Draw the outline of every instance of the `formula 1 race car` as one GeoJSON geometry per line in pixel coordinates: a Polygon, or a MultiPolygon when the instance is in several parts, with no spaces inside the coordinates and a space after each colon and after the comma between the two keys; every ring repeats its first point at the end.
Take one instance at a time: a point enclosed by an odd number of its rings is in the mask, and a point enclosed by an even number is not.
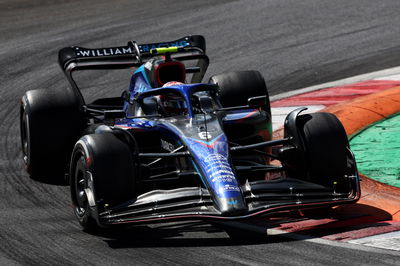
{"type": "Polygon", "coordinates": [[[183,220],[232,221],[245,220],[286,210],[329,207],[357,201],[360,196],[359,178],[354,157],[350,150],[344,127],[333,114],[325,113],[301,114],[306,108],[295,110],[286,117],[283,139],[272,140],[271,111],[265,80],[258,71],[238,71],[212,76],[208,83],[201,83],[209,63],[206,53],[204,36],[195,35],[168,42],[144,44],[129,42],[126,46],[95,49],[69,47],[59,50],[59,63],[72,86],[63,90],[41,89],[28,91],[22,98],[20,121],[24,161],[28,172],[32,177],[49,183],[66,174],[69,181],[74,212],[81,225],[87,230],[119,224],[131,224],[183,220]],[[134,68],[128,88],[119,97],[99,98],[87,104],[72,74],[78,71],[119,69],[134,68]]]}

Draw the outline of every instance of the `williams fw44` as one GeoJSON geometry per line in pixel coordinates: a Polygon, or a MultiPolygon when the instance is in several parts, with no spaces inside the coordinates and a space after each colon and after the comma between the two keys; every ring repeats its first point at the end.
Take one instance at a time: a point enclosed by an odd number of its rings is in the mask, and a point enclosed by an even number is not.
{"type": "Polygon", "coordinates": [[[205,49],[204,36],[195,35],[168,42],[144,44],[129,42],[127,46],[92,49],[77,47],[67,47],[59,51],[59,64],[72,86],[63,90],[48,88],[28,91],[22,98],[20,121],[24,161],[28,172],[33,178],[51,183],[66,176],[69,182],[75,216],[84,229],[89,230],[120,224],[132,224],[181,220],[242,221],[287,210],[331,207],[357,201],[360,196],[359,179],[353,154],[350,150],[346,134],[342,125],[333,114],[325,113],[302,114],[306,108],[297,109],[286,117],[283,139],[272,140],[271,113],[268,93],[264,79],[258,71],[240,71],[213,75],[207,83],[202,81],[209,62],[205,49]],[[103,92],[118,90],[117,97],[103,97],[88,101],[84,94],[87,90],[78,86],[75,76],[84,73],[100,73],[108,80],[114,80],[109,89],[95,90],[103,86],[93,75],[84,76],[93,97],[103,92]],[[123,79],[114,77],[115,69],[129,71],[129,78],[123,79]]]}

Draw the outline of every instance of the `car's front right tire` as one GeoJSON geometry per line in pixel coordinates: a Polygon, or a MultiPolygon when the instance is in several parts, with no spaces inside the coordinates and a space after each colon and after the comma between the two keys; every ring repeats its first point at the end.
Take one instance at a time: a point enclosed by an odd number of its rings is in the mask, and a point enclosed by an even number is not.
{"type": "Polygon", "coordinates": [[[103,210],[108,206],[113,206],[135,197],[135,179],[138,174],[138,162],[134,152],[135,147],[131,147],[125,142],[110,132],[106,133],[85,135],[75,145],[71,159],[69,176],[70,180],[71,197],[75,216],[85,231],[96,231],[99,227],[99,223],[98,212],[103,210]]]}

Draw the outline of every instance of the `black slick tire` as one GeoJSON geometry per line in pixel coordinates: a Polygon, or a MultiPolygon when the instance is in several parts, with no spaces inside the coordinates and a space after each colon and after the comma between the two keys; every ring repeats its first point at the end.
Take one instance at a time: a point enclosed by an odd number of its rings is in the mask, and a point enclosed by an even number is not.
{"type": "Polygon", "coordinates": [[[257,71],[236,71],[234,72],[224,73],[217,75],[212,76],[209,82],[213,84],[218,84],[220,90],[220,94],[219,98],[221,103],[223,107],[227,107],[242,106],[247,105],[247,100],[251,97],[262,96],[266,96],[267,101],[265,109],[270,115],[270,110],[269,97],[265,81],[261,74],[257,71]]]}
{"type": "Polygon", "coordinates": [[[26,92],[21,101],[20,114],[20,128],[23,156],[26,169],[32,178],[45,182],[52,183],[57,183],[62,182],[74,144],[77,140],[84,129],[86,124],[79,99],[71,90],[50,90],[40,89],[26,92]]]}
{"type": "Polygon", "coordinates": [[[336,116],[330,113],[325,113],[321,112],[319,113],[308,114],[300,116],[298,128],[303,139],[304,149],[303,154],[304,154],[306,174],[304,173],[309,180],[327,186],[332,186],[332,183],[341,178],[348,172],[347,161],[347,149],[349,148],[349,144],[346,133],[343,126],[336,116]]]}
{"type": "Polygon", "coordinates": [[[98,219],[97,212],[107,206],[112,206],[123,202],[133,198],[135,190],[135,179],[138,174],[138,162],[135,155],[134,147],[131,147],[112,133],[103,133],[99,134],[92,134],[83,136],[76,144],[74,148],[71,160],[70,175],[70,181],[71,197],[75,215],[83,229],[87,231],[93,231],[98,229],[98,219]],[[87,195],[88,191],[92,195],[87,195]],[[92,202],[89,201],[92,197],[92,202]]]}

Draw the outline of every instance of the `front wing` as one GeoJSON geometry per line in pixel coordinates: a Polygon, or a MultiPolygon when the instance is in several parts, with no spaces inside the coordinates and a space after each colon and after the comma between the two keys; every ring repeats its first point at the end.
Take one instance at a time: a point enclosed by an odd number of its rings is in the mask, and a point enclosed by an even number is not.
{"type": "Polygon", "coordinates": [[[281,211],[323,207],[327,207],[356,202],[360,197],[359,177],[356,170],[354,176],[349,177],[352,189],[351,193],[337,193],[322,186],[304,181],[289,178],[276,181],[258,181],[246,184],[242,186],[243,195],[248,208],[246,212],[241,213],[234,216],[223,216],[213,205],[213,201],[210,194],[206,189],[196,187],[180,188],[172,190],[157,190],[149,192],[132,201],[107,209],[98,214],[98,222],[102,225],[107,225],[131,223],[152,223],[182,220],[224,220],[228,221],[237,220],[248,220],[256,217],[269,215],[281,211]]]}

